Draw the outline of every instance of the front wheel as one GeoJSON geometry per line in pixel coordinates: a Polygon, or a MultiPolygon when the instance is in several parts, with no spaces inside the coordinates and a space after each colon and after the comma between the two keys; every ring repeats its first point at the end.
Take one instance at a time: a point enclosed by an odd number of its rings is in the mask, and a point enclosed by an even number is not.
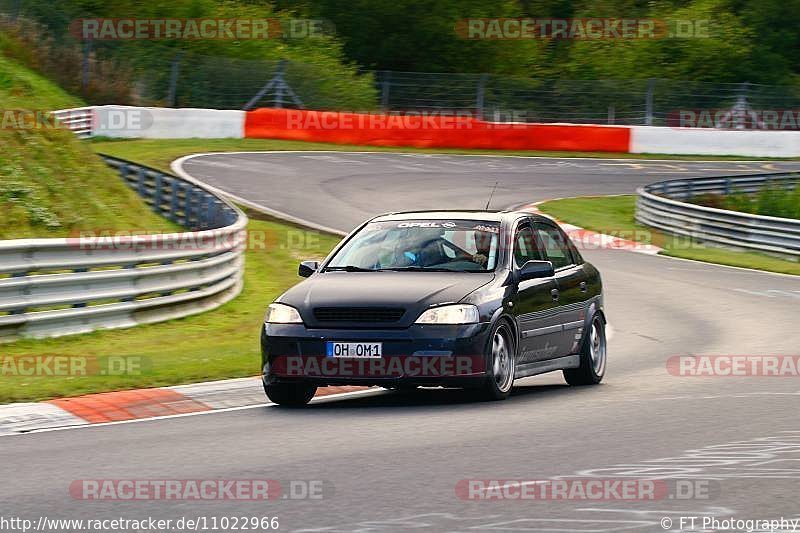
{"type": "Polygon", "coordinates": [[[564,377],[569,385],[578,386],[599,384],[602,380],[605,372],[607,353],[607,344],[604,319],[599,315],[595,315],[592,320],[589,331],[584,341],[580,355],[580,366],[576,368],[563,370],[564,377]]]}
{"type": "Polygon", "coordinates": [[[307,384],[302,383],[279,383],[265,384],[264,389],[269,400],[276,404],[286,406],[302,406],[307,404],[315,395],[317,388],[316,386],[307,384]]]}
{"type": "Polygon", "coordinates": [[[505,321],[496,325],[493,329],[488,347],[488,352],[486,358],[488,366],[486,379],[480,391],[480,395],[486,400],[505,400],[509,395],[513,384],[515,372],[515,345],[511,330],[505,321]]]}

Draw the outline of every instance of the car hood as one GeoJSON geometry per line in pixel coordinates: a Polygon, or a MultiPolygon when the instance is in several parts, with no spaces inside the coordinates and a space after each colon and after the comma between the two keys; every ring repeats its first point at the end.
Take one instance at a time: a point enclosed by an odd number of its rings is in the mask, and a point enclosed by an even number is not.
{"type": "Polygon", "coordinates": [[[389,324],[358,324],[362,326],[397,327],[406,327],[415,321],[422,311],[434,305],[458,302],[471,293],[494,279],[494,273],[397,272],[335,272],[318,273],[287,291],[278,301],[297,308],[306,324],[313,327],[346,327],[355,326],[356,322],[342,322],[335,325],[317,319],[314,314],[314,308],[403,308],[405,312],[399,321],[389,324]]]}

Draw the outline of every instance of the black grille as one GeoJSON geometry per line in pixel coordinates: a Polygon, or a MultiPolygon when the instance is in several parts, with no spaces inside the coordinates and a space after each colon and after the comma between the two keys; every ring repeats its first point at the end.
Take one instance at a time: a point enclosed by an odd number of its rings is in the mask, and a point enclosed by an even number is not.
{"type": "Polygon", "coordinates": [[[399,308],[367,307],[324,307],[324,308],[314,308],[314,315],[317,320],[321,322],[355,322],[378,323],[389,323],[399,321],[406,310],[399,308]]]}

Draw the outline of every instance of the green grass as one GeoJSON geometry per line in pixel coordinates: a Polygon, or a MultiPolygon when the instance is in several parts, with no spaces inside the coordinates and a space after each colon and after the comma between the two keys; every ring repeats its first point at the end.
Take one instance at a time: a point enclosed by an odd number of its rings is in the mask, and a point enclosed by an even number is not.
{"type": "Polygon", "coordinates": [[[31,401],[105,391],[170,385],[217,379],[258,375],[260,370],[259,331],[266,306],[283,291],[298,281],[297,266],[300,260],[321,258],[338,242],[338,238],[312,231],[303,230],[267,219],[257,221],[250,212],[251,220],[248,230],[259,234],[267,244],[264,249],[247,249],[244,290],[237,298],[215,310],[194,316],[130,329],[110,330],[81,335],[41,340],[23,340],[3,345],[0,359],[8,357],[60,355],[98,357],[117,356],[135,359],[141,363],[142,371],[125,375],[105,376],[58,377],[52,376],[24,377],[0,375],[0,402],[31,401]]]}
{"type": "Polygon", "coordinates": [[[755,252],[742,252],[721,248],[706,246],[678,237],[674,237],[639,224],[634,221],[635,205],[635,195],[624,195],[620,196],[585,197],[556,200],[543,203],[538,207],[544,212],[564,222],[570,223],[590,230],[640,242],[649,243],[663,248],[663,255],[706,262],[789,274],[800,275],[800,263],[782,259],[755,252]]]}
{"type": "Polygon", "coordinates": [[[63,91],[49,81],[14,62],[0,55],[0,111],[6,128],[0,128],[0,239],[39,237],[61,237],[80,230],[148,229],[155,232],[178,229],[175,225],[151,212],[143,201],[109,168],[93,153],[90,146],[77,140],[71,132],[50,127],[26,129],[12,127],[11,117],[20,117],[7,110],[43,111],[79,106],[81,102],[63,91]]]}
{"type": "MultiPolygon", "coordinates": [[[[257,375],[259,371],[258,333],[266,305],[297,280],[297,263],[304,258],[321,258],[339,239],[261,217],[251,220],[248,230],[268,245],[247,250],[244,290],[239,297],[216,310],[192,317],[129,329],[101,331],[88,334],[42,340],[24,340],[0,345],[0,402],[31,401],[103,391],[177,384],[204,380],[257,375]],[[50,356],[101,357],[113,356],[138,358],[143,370],[123,375],[70,376],[14,376],[7,357],[50,356]]],[[[78,141],[71,132],[51,128],[26,130],[0,128],[0,239],[63,236],[82,229],[172,231],[180,228],[152,212],[122,180],[95,155],[92,144],[78,141]]],[[[45,79],[0,55],[0,109],[50,110],[83,105],[45,79]]],[[[116,153],[121,156],[166,169],[169,160],[140,154],[116,153]]],[[[175,155],[192,152],[184,147],[175,147],[175,155]]],[[[113,143],[112,154],[125,143],[113,143]]],[[[4,47],[0,33],[0,51],[4,47]]]]}
{"type": "Polygon", "coordinates": [[[800,185],[796,185],[793,189],[788,189],[776,183],[764,187],[757,193],[750,194],[739,191],[734,191],[729,195],[715,194],[703,194],[693,197],[689,201],[696,204],[714,208],[718,208],[774,217],[800,219],[800,185]]]}
{"type": "MultiPolygon", "coordinates": [[[[638,154],[599,152],[566,152],[483,150],[445,149],[426,149],[407,147],[393,147],[361,146],[264,139],[172,139],[167,141],[159,140],[116,140],[104,138],[92,139],[92,145],[97,152],[109,153],[138,162],[144,159],[157,163],[158,168],[168,169],[170,162],[183,155],[201,152],[260,151],[279,150],[315,150],[346,151],[405,152],[437,154],[510,155],[538,157],[590,158],[615,159],[619,158],[630,159],[707,160],[756,160],[756,158],[746,158],[738,156],[697,156],[654,154],[638,154]]],[[[757,158],[759,160],[780,160],[784,158],[757,158]]]]}
{"type": "MultiPolygon", "coordinates": [[[[60,109],[81,106],[83,102],[69,94],[53,83],[12,60],[7,58],[0,54],[0,99],[4,109],[60,109]]],[[[5,36],[0,32],[0,50],[4,50],[5,36]]]]}

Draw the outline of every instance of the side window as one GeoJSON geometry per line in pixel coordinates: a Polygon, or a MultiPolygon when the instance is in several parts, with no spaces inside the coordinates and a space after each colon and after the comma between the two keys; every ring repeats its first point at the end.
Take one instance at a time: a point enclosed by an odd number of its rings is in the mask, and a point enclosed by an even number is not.
{"type": "Polygon", "coordinates": [[[537,235],[546,255],[548,260],[552,262],[555,269],[566,267],[573,263],[573,261],[570,250],[561,233],[556,229],[543,224],[536,224],[536,229],[537,235]]]}
{"type": "Polygon", "coordinates": [[[517,231],[514,243],[514,255],[516,267],[520,267],[530,260],[543,260],[537,248],[533,232],[530,226],[525,226],[517,231]]]}

